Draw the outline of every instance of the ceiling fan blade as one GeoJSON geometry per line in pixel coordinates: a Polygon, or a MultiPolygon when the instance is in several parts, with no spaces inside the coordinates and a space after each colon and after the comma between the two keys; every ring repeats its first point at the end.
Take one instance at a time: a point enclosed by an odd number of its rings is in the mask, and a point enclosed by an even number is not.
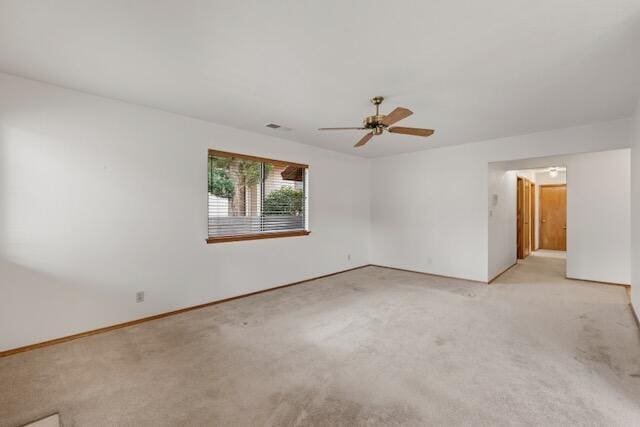
{"type": "Polygon", "coordinates": [[[373,136],[374,135],[373,132],[369,132],[354,145],[354,147],[359,147],[365,145],[373,136]]]}
{"type": "Polygon", "coordinates": [[[387,129],[390,133],[394,133],[410,135],[417,136],[427,137],[431,135],[435,132],[433,129],[414,128],[406,127],[392,127],[387,129]]]}
{"type": "Polygon", "coordinates": [[[401,107],[397,107],[397,108],[383,118],[380,122],[384,125],[389,126],[403,119],[408,117],[414,113],[406,108],[401,107]]]}
{"type": "Polygon", "coordinates": [[[331,128],[319,128],[318,130],[322,131],[325,130],[363,130],[366,128],[362,127],[335,127],[331,128]]]}

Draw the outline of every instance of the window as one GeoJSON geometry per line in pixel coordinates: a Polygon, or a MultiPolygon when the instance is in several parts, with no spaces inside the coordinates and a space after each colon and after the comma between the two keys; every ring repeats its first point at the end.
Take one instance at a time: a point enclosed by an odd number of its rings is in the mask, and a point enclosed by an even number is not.
{"type": "Polygon", "coordinates": [[[309,234],[307,216],[307,195],[308,165],[268,159],[213,150],[208,151],[208,243],[214,243],[231,241],[305,235],[309,234]]]}

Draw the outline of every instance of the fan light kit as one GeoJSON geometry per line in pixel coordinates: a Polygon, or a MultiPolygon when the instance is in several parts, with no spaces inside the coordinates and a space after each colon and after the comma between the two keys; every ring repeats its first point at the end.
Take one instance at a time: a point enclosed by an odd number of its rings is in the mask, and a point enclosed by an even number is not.
{"type": "Polygon", "coordinates": [[[380,135],[385,131],[392,133],[404,134],[409,135],[427,137],[433,134],[434,130],[430,129],[390,126],[397,122],[410,116],[414,113],[407,108],[399,107],[395,108],[392,112],[387,115],[380,114],[379,109],[380,104],[383,102],[384,98],[380,96],[376,96],[370,100],[375,107],[375,115],[365,117],[363,121],[363,127],[357,127],[321,128],[317,130],[369,130],[369,132],[356,143],[354,147],[359,147],[365,145],[374,135],[380,135]]]}

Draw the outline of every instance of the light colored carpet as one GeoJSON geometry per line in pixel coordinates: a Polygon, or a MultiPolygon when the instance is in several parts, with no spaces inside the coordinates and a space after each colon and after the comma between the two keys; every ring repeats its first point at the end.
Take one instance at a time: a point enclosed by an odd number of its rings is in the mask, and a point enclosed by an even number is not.
{"type": "Polygon", "coordinates": [[[538,249],[538,250],[531,253],[532,256],[545,257],[558,258],[562,259],[566,259],[566,251],[553,250],[543,249],[538,249]]]}
{"type": "Polygon", "coordinates": [[[640,340],[622,287],[563,280],[564,259],[531,257],[488,285],[374,267],[369,267],[100,335],[0,359],[0,425],[16,426],[58,411],[63,425],[91,426],[124,425],[482,425],[637,425],[640,420],[640,340]]]}

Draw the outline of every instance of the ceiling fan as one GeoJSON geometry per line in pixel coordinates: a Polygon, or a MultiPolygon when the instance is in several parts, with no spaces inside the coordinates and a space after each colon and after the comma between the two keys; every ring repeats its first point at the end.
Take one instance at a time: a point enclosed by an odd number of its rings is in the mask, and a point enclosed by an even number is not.
{"type": "Polygon", "coordinates": [[[368,130],[370,131],[353,146],[358,147],[365,145],[374,135],[380,135],[386,130],[387,132],[417,136],[427,137],[433,134],[434,130],[430,129],[390,126],[397,122],[410,116],[414,113],[407,108],[399,107],[395,108],[392,112],[387,115],[381,115],[379,112],[379,105],[383,102],[384,98],[380,96],[376,96],[370,100],[375,106],[376,111],[374,115],[366,117],[363,121],[363,127],[348,127],[326,128],[320,128],[317,130],[368,130]]]}

